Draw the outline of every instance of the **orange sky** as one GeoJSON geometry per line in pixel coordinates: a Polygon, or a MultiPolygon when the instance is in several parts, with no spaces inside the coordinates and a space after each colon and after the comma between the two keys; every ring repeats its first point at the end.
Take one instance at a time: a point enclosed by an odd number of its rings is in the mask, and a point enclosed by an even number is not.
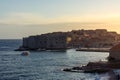
{"type": "Polygon", "coordinates": [[[107,29],[110,31],[115,31],[119,33],[120,33],[120,28],[119,30],[120,22],[120,0],[28,0],[1,0],[0,3],[0,39],[7,38],[20,38],[31,35],[43,34],[44,33],[58,31],[68,31],[82,29],[107,29]]]}

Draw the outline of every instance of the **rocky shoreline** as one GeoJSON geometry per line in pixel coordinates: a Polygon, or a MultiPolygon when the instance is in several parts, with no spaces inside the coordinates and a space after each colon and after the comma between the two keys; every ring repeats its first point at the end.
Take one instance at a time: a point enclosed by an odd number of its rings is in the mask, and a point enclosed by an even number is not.
{"type": "MultiPolygon", "coordinates": [[[[115,72],[114,73],[114,69],[120,69],[120,62],[117,63],[117,64],[113,62],[114,63],[110,63],[104,62],[106,63],[102,62],[103,63],[99,62],[95,63],[96,62],[90,62],[85,66],[79,66],[81,67],[77,66],[79,67],[67,68],[63,69],[63,71],[70,72],[76,72],[80,73],[78,72],[82,73],[80,72],[85,73],[95,73],[102,74],[107,73],[109,77],[108,80],[120,80],[120,74],[115,72]]],[[[97,79],[95,80],[99,80],[101,79],[97,79]]]]}
{"type": "Polygon", "coordinates": [[[114,73],[114,70],[119,70],[120,68],[120,43],[116,45],[111,48],[100,48],[102,49],[98,48],[82,48],[75,50],[78,51],[88,51],[103,52],[109,52],[108,61],[102,61],[94,62],[90,62],[85,66],[75,67],[71,68],[67,68],[63,69],[63,71],[70,72],[81,72],[79,71],[86,73],[108,73],[110,76],[109,80],[120,80],[120,72],[116,73],[114,73]]]}
{"type": "Polygon", "coordinates": [[[75,50],[78,51],[82,51],[95,52],[109,52],[110,48],[79,48],[75,50]]]}
{"type": "Polygon", "coordinates": [[[72,72],[80,72],[81,71],[87,73],[103,73],[108,72],[114,69],[120,69],[120,62],[105,62],[102,61],[98,62],[90,62],[85,66],[75,67],[71,68],[67,68],[63,69],[63,71],[72,72]]]}
{"type": "MultiPolygon", "coordinates": [[[[95,73],[102,74],[107,73],[109,76],[109,80],[120,80],[120,74],[115,72],[114,70],[119,70],[120,68],[120,62],[108,62],[110,61],[106,62],[101,61],[99,62],[90,62],[85,66],[80,66],[76,67],[68,68],[63,69],[63,71],[70,72],[78,72],[82,73],[80,72],[85,73],[95,73]]],[[[99,80],[98,78],[97,80],[99,80]]]]}

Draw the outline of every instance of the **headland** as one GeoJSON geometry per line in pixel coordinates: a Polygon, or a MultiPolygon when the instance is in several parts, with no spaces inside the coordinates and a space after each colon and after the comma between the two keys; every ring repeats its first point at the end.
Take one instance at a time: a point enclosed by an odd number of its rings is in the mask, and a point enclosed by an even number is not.
{"type": "Polygon", "coordinates": [[[104,52],[108,52],[111,47],[119,43],[120,39],[120,34],[117,33],[112,31],[108,31],[105,29],[88,30],[80,29],[82,30],[74,30],[67,32],[57,32],[49,33],[38,35],[37,35],[26,37],[23,38],[23,42],[22,47],[21,45],[19,49],[17,49],[18,51],[27,50],[38,50],[42,51],[47,50],[64,50],[70,48],[77,48],[77,51],[91,51],[104,52]]]}

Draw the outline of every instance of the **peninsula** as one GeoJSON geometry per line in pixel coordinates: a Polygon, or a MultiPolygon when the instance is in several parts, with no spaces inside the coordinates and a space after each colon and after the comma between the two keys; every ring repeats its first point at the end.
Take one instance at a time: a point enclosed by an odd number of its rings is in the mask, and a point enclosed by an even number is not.
{"type": "Polygon", "coordinates": [[[110,48],[115,45],[119,43],[120,39],[120,34],[116,33],[117,32],[108,31],[105,29],[88,30],[80,29],[82,30],[74,30],[67,32],[56,32],[44,34],[32,36],[27,37],[23,38],[23,42],[22,47],[21,45],[19,49],[16,50],[64,50],[68,48],[77,48],[78,52],[79,50],[82,51],[80,50],[84,51],[82,50],[88,51],[90,50],[91,51],[96,48],[98,49],[95,51],[100,51],[104,48],[104,49],[108,49],[106,50],[102,50],[105,51],[109,51],[110,48]],[[103,48],[100,50],[99,49],[99,48],[103,48]]]}

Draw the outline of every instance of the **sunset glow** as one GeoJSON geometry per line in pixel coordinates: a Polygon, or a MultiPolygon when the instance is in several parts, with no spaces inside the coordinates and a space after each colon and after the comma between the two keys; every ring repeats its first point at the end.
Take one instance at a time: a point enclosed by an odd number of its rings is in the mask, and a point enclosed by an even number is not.
{"type": "Polygon", "coordinates": [[[1,10],[0,17],[0,38],[21,38],[30,34],[32,35],[39,34],[56,31],[67,31],[79,29],[93,29],[102,28],[107,29],[110,31],[118,31],[116,32],[120,33],[120,28],[119,30],[120,22],[120,0],[43,0],[31,0],[27,1],[23,0],[4,0],[0,1],[0,12],[1,10]],[[18,35],[20,36],[15,36],[18,35]]]}

